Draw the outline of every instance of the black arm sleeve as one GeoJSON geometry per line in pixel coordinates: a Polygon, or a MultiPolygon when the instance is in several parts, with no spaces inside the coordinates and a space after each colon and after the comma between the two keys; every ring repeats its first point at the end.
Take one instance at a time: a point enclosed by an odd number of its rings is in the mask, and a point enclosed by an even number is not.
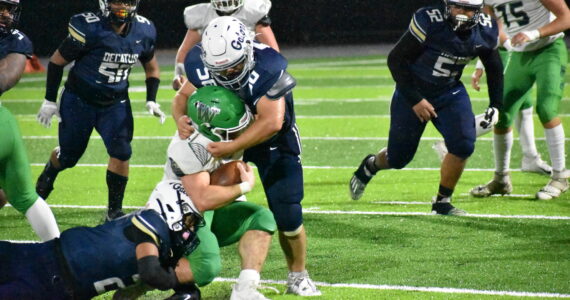
{"type": "Polygon", "coordinates": [[[138,271],[141,279],[143,282],[155,288],[162,290],[166,290],[171,289],[177,286],[178,282],[176,275],[173,269],[169,267],[168,269],[163,268],[161,265],[158,257],[150,255],[137,260],[138,271]]]}
{"type": "Polygon", "coordinates": [[[150,77],[145,80],[146,88],[146,101],[156,101],[156,96],[159,88],[160,80],[159,78],[151,77],[150,77]]]}
{"type": "Polygon", "coordinates": [[[256,24],[256,25],[269,26],[271,25],[271,20],[269,16],[267,15],[264,16],[264,17],[259,20],[256,24]]]}
{"type": "Polygon", "coordinates": [[[413,75],[410,66],[421,54],[424,50],[422,45],[408,30],[400,39],[392,50],[390,51],[387,62],[391,73],[397,85],[408,101],[412,107],[424,98],[417,89],[414,84],[413,75]]]}
{"type": "Polygon", "coordinates": [[[84,44],[69,36],[63,40],[58,49],[60,53],[65,60],[69,62],[73,61],[81,57],[85,53],[86,49],[84,44]]]}
{"type": "Polygon", "coordinates": [[[503,75],[503,67],[498,50],[496,49],[485,55],[481,55],[480,57],[486,70],[487,76],[488,91],[490,102],[489,106],[494,107],[500,110],[502,109],[503,99],[503,84],[504,80],[503,75]]]}
{"type": "Polygon", "coordinates": [[[64,67],[50,62],[48,64],[47,74],[46,85],[45,99],[52,102],[56,102],[59,86],[62,80],[63,73],[64,67]]]}

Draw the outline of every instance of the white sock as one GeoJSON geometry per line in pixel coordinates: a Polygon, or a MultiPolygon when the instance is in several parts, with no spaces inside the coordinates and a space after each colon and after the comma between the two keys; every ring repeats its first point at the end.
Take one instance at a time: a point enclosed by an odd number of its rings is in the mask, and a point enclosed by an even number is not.
{"type": "Polygon", "coordinates": [[[33,229],[42,241],[47,241],[57,237],[59,237],[60,233],[54,216],[51,210],[47,204],[42,198],[38,198],[32,206],[26,211],[25,215],[31,225],[33,229]]]}
{"type": "Polygon", "coordinates": [[[513,143],[513,132],[511,131],[505,134],[494,134],[494,143],[495,165],[496,171],[501,173],[508,172],[509,170],[511,151],[513,143]]]}
{"type": "Polygon", "coordinates": [[[549,129],[545,129],[545,134],[547,143],[552,165],[553,170],[559,172],[565,169],[565,135],[564,130],[562,124],[560,124],[553,128],[549,129]]]}
{"type": "Polygon", "coordinates": [[[239,276],[238,279],[238,283],[241,282],[253,281],[254,282],[257,284],[259,283],[260,279],[260,273],[257,271],[253,269],[245,269],[241,271],[239,276]]]}
{"type": "Polygon", "coordinates": [[[533,111],[532,107],[519,111],[518,118],[515,119],[515,125],[519,134],[522,151],[524,156],[529,157],[537,157],[538,154],[535,142],[534,128],[533,119],[533,111]]]}

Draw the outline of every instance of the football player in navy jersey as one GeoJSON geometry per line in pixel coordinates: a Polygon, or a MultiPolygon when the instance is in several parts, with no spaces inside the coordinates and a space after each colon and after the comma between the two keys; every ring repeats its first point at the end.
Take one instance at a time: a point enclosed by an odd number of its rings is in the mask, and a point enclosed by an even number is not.
{"type": "Polygon", "coordinates": [[[444,215],[465,215],[464,211],[456,208],[450,203],[453,191],[460,177],[468,157],[474,152],[475,134],[475,121],[469,97],[460,79],[463,70],[466,64],[475,57],[480,57],[488,72],[487,80],[489,92],[490,104],[480,125],[485,128],[494,125],[498,119],[498,111],[501,107],[503,83],[502,66],[498,51],[498,24],[488,15],[481,13],[484,0],[444,0],[442,5],[422,8],[415,12],[409,28],[389,54],[388,65],[397,86],[391,102],[391,119],[388,146],[375,155],[371,154],[366,156],[350,180],[349,187],[352,199],[356,200],[361,197],[367,184],[379,170],[394,168],[399,169],[403,168],[413,159],[427,122],[431,121],[444,138],[449,152],[442,161],[439,190],[432,205],[432,213],[444,215]]]}
{"type": "Polygon", "coordinates": [[[271,47],[253,41],[251,33],[242,22],[233,17],[225,16],[212,20],[202,34],[202,42],[191,49],[185,58],[185,69],[188,80],[176,94],[173,104],[173,114],[181,138],[186,139],[193,130],[190,124],[191,120],[185,115],[187,99],[198,88],[208,85],[221,85],[237,93],[255,116],[253,124],[234,140],[227,142],[215,142],[208,144],[208,151],[215,157],[225,157],[245,149],[243,160],[256,163],[269,205],[277,224],[281,246],[285,254],[289,271],[287,292],[304,296],[320,295],[321,294],[310,278],[305,268],[306,260],[306,234],[303,225],[301,201],[304,195],[302,166],[300,159],[301,147],[299,135],[295,120],[292,90],[297,82],[287,71],[287,60],[271,47]]]}
{"type": "Polygon", "coordinates": [[[12,243],[0,240],[0,299],[90,299],[107,291],[135,287],[142,283],[154,288],[165,290],[186,286],[192,279],[188,262],[182,255],[192,252],[199,242],[196,237],[196,232],[203,223],[203,218],[185,193],[179,182],[165,181],[158,185],[153,192],[145,209],[94,227],[75,227],[62,232],[61,237],[44,243],[12,243]]]}
{"type": "MultiPolygon", "coordinates": [[[[59,236],[59,230],[52,212],[45,202],[36,194],[33,184],[27,154],[16,119],[7,108],[3,107],[0,102],[0,209],[8,202],[17,210],[25,215],[34,230],[44,242],[59,236]]],[[[19,0],[0,0],[0,95],[14,86],[20,79],[25,67],[26,59],[32,57],[32,44],[26,35],[16,29],[20,12],[19,0]]]]}
{"type": "Polygon", "coordinates": [[[131,68],[137,61],[141,62],[145,70],[147,91],[146,108],[164,123],[165,116],[155,101],[159,85],[159,68],[154,52],[155,48],[156,30],[152,22],[137,14],[138,0],[99,0],[101,11],[97,14],[90,12],[74,15],[70,20],[68,28],[69,34],[52,56],[48,67],[45,98],[37,117],[39,122],[46,127],[51,126],[51,119],[55,114],[61,119],[59,126],[59,147],[53,150],[44,170],[39,177],[36,186],[37,191],[45,200],[49,196],[58,173],[75,165],[86,149],[93,127],[101,135],[110,157],[106,177],[109,196],[109,205],[106,219],[112,219],[122,215],[122,202],[128,178],[129,161],[132,152],[130,143],[133,136],[133,120],[128,91],[128,78],[131,68]],[[56,96],[63,73],[63,67],[73,61],[76,62],[71,69],[58,106],[56,102],[56,96]]]}

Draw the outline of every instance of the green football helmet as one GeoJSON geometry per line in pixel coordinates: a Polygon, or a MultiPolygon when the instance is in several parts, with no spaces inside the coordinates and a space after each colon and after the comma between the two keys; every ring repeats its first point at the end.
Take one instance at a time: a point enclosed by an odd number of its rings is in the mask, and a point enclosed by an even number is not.
{"type": "Polygon", "coordinates": [[[221,86],[205,86],[195,91],[189,98],[187,108],[187,115],[191,118],[194,128],[211,140],[215,142],[233,140],[242,131],[248,127],[253,117],[250,111],[235,93],[221,86]]]}

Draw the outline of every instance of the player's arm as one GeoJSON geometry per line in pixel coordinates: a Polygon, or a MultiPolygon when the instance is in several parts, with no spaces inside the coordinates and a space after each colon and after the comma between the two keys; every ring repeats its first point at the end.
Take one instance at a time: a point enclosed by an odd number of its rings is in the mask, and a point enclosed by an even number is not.
{"type": "Polygon", "coordinates": [[[269,46],[275,50],[279,52],[280,50],[274,34],[272,28],[264,23],[258,23],[255,28],[256,35],[256,39],[260,42],[269,46]]]}
{"type": "Polygon", "coordinates": [[[284,121],[285,107],[285,100],[283,96],[275,100],[263,95],[256,105],[257,113],[255,116],[255,121],[241,135],[231,142],[223,142],[209,143],[207,150],[215,157],[224,157],[259,144],[269,139],[281,130],[284,121]]]}
{"type": "Polygon", "coordinates": [[[543,6],[555,15],[556,19],[544,26],[534,30],[520,32],[514,36],[511,40],[513,46],[521,45],[527,42],[531,42],[540,38],[557,34],[570,28],[570,11],[564,0],[540,0],[543,6]]]}
{"type": "Polygon", "coordinates": [[[494,50],[480,56],[480,58],[484,66],[487,73],[487,79],[488,91],[490,102],[489,106],[494,107],[498,109],[502,109],[503,87],[503,67],[501,59],[498,50],[494,48],[494,50]]]}
{"type": "Polygon", "coordinates": [[[434,107],[420,94],[413,81],[413,75],[410,66],[421,54],[424,50],[423,44],[408,30],[400,39],[392,50],[390,51],[387,62],[391,73],[398,87],[398,90],[404,94],[405,98],[408,102],[416,115],[422,122],[426,122],[433,118],[437,117],[434,107]]]}
{"type": "Polygon", "coordinates": [[[18,83],[24,70],[26,63],[26,55],[19,53],[10,53],[4,58],[0,62],[0,95],[8,90],[18,83]]]}
{"type": "Polygon", "coordinates": [[[201,36],[197,30],[192,29],[188,29],[183,41],[179,47],[176,55],[175,62],[174,78],[172,84],[174,90],[179,90],[184,83],[186,74],[185,73],[184,62],[187,54],[194,45],[201,41],[201,36]]]}
{"type": "Polygon", "coordinates": [[[160,106],[156,101],[156,98],[159,87],[160,81],[159,77],[160,75],[160,69],[155,55],[153,52],[150,59],[141,60],[145,72],[146,98],[146,107],[150,114],[160,118],[160,123],[163,124],[166,118],[165,114],[161,111],[160,106]]]}
{"type": "Polygon", "coordinates": [[[246,164],[238,164],[238,168],[240,172],[242,183],[227,186],[211,185],[210,178],[210,173],[203,171],[196,173],[182,176],[181,180],[184,188],[190,198],[200,212],[216,209],[224,206],[230,203],[240,196],[250,191],[254,184],[254,178],[253,168],[246,164]]]}
{"type": "Polygon", "coordinates": [[[179,135],[181,139],[187,139],[194,130],[191,125],[191,121],[187,115],[187,103],[188,99],[196,89],[196,88],[190,81],[186,80],[181,89],[178,90],[173,100],[172,107],[172,115],[176,123],[179,135]]]}

